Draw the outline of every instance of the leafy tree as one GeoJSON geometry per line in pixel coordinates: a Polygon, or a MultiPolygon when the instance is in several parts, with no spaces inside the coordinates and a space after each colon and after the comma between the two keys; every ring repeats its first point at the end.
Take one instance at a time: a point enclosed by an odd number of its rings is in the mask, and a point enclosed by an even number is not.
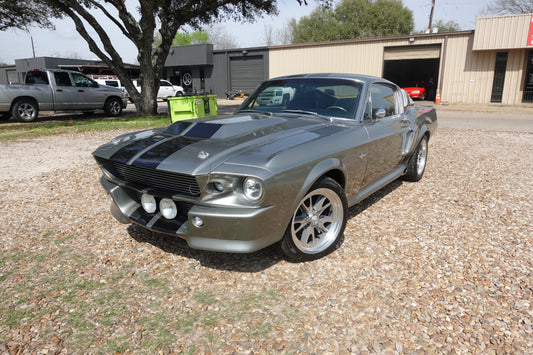
{"type": "MultiPolygon", "coordinates": [[[[195,31],[191,33],[185,32],[177,32],[172,42],[172,46],[180,46],[185,45],[198,44],[211,43],[208,32],[203,31],[195,31]]],[[[154,40],[154,46],[158,47],[161,43],[161,36],[158,32],[154,40]]]]}
{"type": "Polygon", "coordinates": [[[50,20],[50,18],[59,16],[51,8],[39,1],[34,1],[28,0],[26,1],[0,0],[0,32],[10,28],[16,28],[26,30],[32,25],[39,27],[50,29],[54,29],[54,27],[50,20]]]}
{"type": "Polygon", "coordinates": [[[402,35],[411,33],[414,27],[412,11],[404,7],[401,0],[343,0],[334,8],[324,5],[318,7],[308,16],[303,17],[298,21],[292,19],[290,23],[292,34],[292,43],[302,43],[363,38],[402,35]]]}
{"type": "MultiPolygon", "coordinates": [[[[213,21],[232,20],[251,21],[260,16],[277,13],[276,2],[269,0],[204,0],[200,1],[184,0],[58,0],[35,0],[15,3],[30,12],[32,7],[39,11],[36,16],[54,16],[70,18],[73,22],[77,31],[87,43],[91,51],[113,70],[126,88],[140,115],[157,114],[156,97],[164,64],[177,31],[185,25],[198,28],[213,21]],[[137,60],[140,66],[140,78],[142,95],[137,91],[127,74],[123,60],[108,35],[109,29],[104,27],[96,18],[97,13],[113,26],[115,31],[123,34],[125,38],[134,44],[138,52],[137,60]],[[154,37],[158,31],[161,36],[161,43],[153,49],[154,37]]],[[[22,18],[11,17],[12,21],[3,27],[25,28],[32,22],[42,26],[47,23],[40,23],[37,18],[22,18]]],[[[14,0],[1,1],[2,17],[13,13],[14,0]]],[[[301,4],[307,4],[307,0],[295,0],[301,4]]]]}
{"type": "Polygon", "coordinates": [[[488,4],[485,12],[488,14],[502,15],[511,14],[522,14],[533,13],[533,0],[494,0],[488,4]]]}
{"type": "Polygon", "coordinates": [[[443,20],[439,20],[433,24],[431,28],[437,28],[439,33],[450,32],[459,31],[461,30],[460,26],[457,22],[453,21],[449,21],[445,22],[443,20]]]}

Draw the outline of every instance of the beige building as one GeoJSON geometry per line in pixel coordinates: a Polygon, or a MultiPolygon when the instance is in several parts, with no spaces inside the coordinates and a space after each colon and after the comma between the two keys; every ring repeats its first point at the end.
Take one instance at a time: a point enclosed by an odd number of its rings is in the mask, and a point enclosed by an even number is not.
{"type": "Polygon", "coordinates": [[[269,78],[283,75],[318,72],[341,72],[365,74],[383,77],[395,82],[401,86],[426,85],[431,77],[435,81],[442,103],[471,103],[513,105],[533,105],[533,14],[478,18],[475,31],[466,31],[381,38],[269,47],[269,78]]]}

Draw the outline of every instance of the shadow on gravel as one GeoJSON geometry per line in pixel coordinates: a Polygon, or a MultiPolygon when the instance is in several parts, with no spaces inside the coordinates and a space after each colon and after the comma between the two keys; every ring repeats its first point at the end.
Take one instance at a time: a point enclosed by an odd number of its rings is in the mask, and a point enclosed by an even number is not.
{"type": "Polygon", "coordinates": [[[192,249],[187,245],[186,241],[180,238],[160,233],[152,232],[132,223],[128,228],[128,232],[133,239],[140,243],[148,243],[159,248],[165,252],[184,257],[198,260],[203,266],[215,269],[250,273],[257,272],[267,269],[283,260],[280,248],[278,243],[256,252],[247,254],[219,253],[192,249]]]}
{"type": "Polygon", "coordinates": [[[402,185],[403,183],[402,179],[397,179],[381,189],[377,191],[362,201],[355,205],[349,208],[348,219],[352,219],[368,208],[377,203],[386,196],[391,193],[402,185]]]}

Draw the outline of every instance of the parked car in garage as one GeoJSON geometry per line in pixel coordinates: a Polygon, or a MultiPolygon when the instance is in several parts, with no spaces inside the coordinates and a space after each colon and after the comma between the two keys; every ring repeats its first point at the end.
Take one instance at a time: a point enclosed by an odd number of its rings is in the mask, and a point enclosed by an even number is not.
{"type": "Polygon", "coordinates": [[[412,99],[416,99],[425,100],[425,99],[427,95],[425,87],[421,86],[409,86],[407,87],[402,87],[412,99]]]}
{"type": "Polygon", "coordinates": [[[135,223],[146,229],[184,238],[192,248],[224,252],[252,252],[278,242],[289,260],[304,261],[320,258],[341,246],[349,208],[398,178],[413,181],[421,180],[426,166],[429,139],[436,133],[437,119],[434,107],[415,107],[404,91],[390,81],[375,77],[349,74],[308,74],[271,79],[260,85],[233,115],[179,121],[167,127],[125,134],[98,148],[93,154],[104,175],[99,180],[112,199],[111,212],[116,219],[124,223],[135,223]],[[276,91],[280,89],[293,92],[292,99],[275,104],[259,100],[265,92],[276,91]]]}
{"type": "Polygon", "coordinates": [[[81,73],[67,70],[50,69],[36,70],[25,73],[25,84],[18,84],[0,85],[0,119],[7,120],[12,116],[20,121],[29,122],[38,118],[39,111],[53,111],[58,112],[71,111],[92,112],[96,110],[104,110],[108,116],[118,116],[126,106],[127,102],[124,92],[118,88],[98,84],[98,83],[81,73]]]}

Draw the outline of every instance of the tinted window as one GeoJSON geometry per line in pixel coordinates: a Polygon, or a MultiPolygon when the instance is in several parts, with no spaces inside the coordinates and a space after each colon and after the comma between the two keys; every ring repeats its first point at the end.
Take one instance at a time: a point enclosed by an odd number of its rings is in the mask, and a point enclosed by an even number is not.
{"type": "Polygon", "coordinates": [[[71,83],[70,78],[68,73],[64,72],[54,72],[54,78],[57,86],[71,86],[71,83]]]}
{"type": "Polygon", "coordinates": [[[26,74],[26,77],[25,82],[28,84],[49,84],[47,73],[42,71],[31,71],[26,74]]]}
{"type": "Polygon", "coordinates": [[[395,96],[395,92],[394,88],[386,85],[378,84],[374,84],[371,88],[371,94],[372,110],[374,114],[378,109],[384,109],[386,113],[386,116],[392,116],[397,114],[397,108],[395,96]]]}

